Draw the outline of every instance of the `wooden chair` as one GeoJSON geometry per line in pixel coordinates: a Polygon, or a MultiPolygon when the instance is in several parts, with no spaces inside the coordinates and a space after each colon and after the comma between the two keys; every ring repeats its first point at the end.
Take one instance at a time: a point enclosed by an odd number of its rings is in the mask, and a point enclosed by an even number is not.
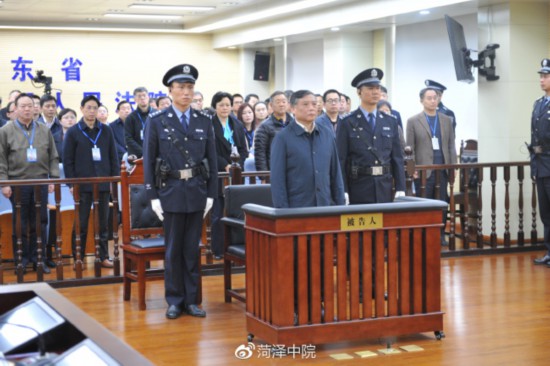
{"type": "Polygon", "coordinates": [[[245,288],[232,288],[232,270],[234,266],[245,266],[246,260],[246,249],[244,229],[244,214],[242,210],[242,206],[247,203],[252,203],[272,207],[271,189],[269,184],[261,184],[259,185],[230,185],[225,188],[225,214],[222,220],[225,232],[224,239],[225,243],[224,256],[224,290],[225,302],[231,302],[232,297],[241,302],[245,302],[245,288]]]}
{"type": "Polygon", "coordinates": [[[160,268],[147,268],[149,262],[157,260],[164,260],[165,250],[162,224],[151,209],[145,193],[142,160],[136,160],[133,170],[127,171],[124,164],[121,169],[121,200],[122,222],[122,241],[121,248],[123,252],[123,281],[124,285],[123,296],[125,301],[129,301],[131,297],[131,282],[138,282],[138,305],[140,310],[146,310],[145,295],[146,280],[164,279],[164,270],[160,268]]]}
{"type": "MultiPolygon", "coordinates": [[[[467,184],[468,188],[466,193],[464,188],[465,184],[464,179],[465,179],[464,174],[460,173],[459,192],[454,194],[454,202],[459,208],[456,212],[460,220],[461,230],[464,231],[465,227],[465,222],[464,217],[467,216],[469,223],[471,220],[470,228],[471,234],[474,234],[476,230],[474,229],[477,224],[477,215],[478,199],[477,188],[478,178],[476,169],[469,169],[469,176],[467,184]],[[464,215],[466,195],[468,195],[468,212],[464,215]]],[[[478,145],[477,140],[469,139],[461,142],[459,157],[459,163],[463,164],[470,163],[478,163],[478,145]]]]}
{"type": "MultiPolygon", "coordinates": [[[[123,274],[123,281],[124,285],[123,296],[125,301],[129,301],[131,297],[131,282],[138,282],[138,298],[139,310],[146,310],[145,293],[146,281],[164,279],[164,268],[150,268],[150,261],[165,260],[165,249],[162,223],[152,210],[144,188],[143,166],[142,159],[135,161],[134,168],[128,172],[123,164],[121,171],[121,199],[122,221],[122,244],[124,269],[123,274]]],[[[202,299],[202,278],[199,278],[198,299],[199,304],[202,299]]],[[[199,258],[199,274],[200,272],[200,256],[199,258]]]]}

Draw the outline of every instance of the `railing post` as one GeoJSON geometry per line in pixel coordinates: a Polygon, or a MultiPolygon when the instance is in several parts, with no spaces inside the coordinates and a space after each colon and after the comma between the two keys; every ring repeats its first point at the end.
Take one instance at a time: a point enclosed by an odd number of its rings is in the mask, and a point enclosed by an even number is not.
{"type": "MultiPolygon", "coordinates": [[[[29,207],[29,209],[35,209],[35,224],[37,256],[36,270],[37,272],[37,282],[44,282],[44,264],[43,255],[44,255],[42,247],[44,244],[42,238],[41,205],[48,203],[42,201],[42,185],[35,185],[33,188],[34,192],[34,196],[35,208],[29,207]]],[[[28,239],[28,245],[30,249],[31,238],[29,234],[28,239]]],[[[29,219],[28,226],[32,225],[29,219]]]]}
{"type": "Polygon", "coordinates": [[[531,236],[531,240],[530,238],[531,245],[536,245],[538,241],[537,226],[537,199],[536,184],[536,180],[533,176],[532,179],[532,192],[531,199],[532,215],[531,236]]]}
{"type": "Polygon", "coordinates": [[[112,209],[113,214],[112,217],[113,236],[114,248],[114,259],[113,257],[114,275],[116,276],[120,276],[119,239],[119,234],[118,236],[119,228],[119,216],[118,193],[118,182],[111,182],[111,194],[113,206],[112,209]]]}
{"type": "Polygon", "coordinates": [[[505,165],[504,170],[504,177],[505,195],[504,204],[505,210],[504,214],[505,218],[504,235],[504,247],[510,247],[510,230],[509,232],[510,224],[509,215],[510,202],[509,193],[510,171],[510,167],[505,165]]]}
{"type": "Polygon", "coordinates": [[[64,276],[63,275],[62,247],[62,225],[61,202],[61,185],[56,183],[55,187],[55,191],[56,223],[56,270],[57,280],[62,281],[64,276]]]}
{"type": "Polygon", "coordinates": [[[240,156],[236,150],[236,149],[231,153],[230,157],[232,162],[229,170],[230,178],[230,184],[233,185],[239,185],[243,184],[242,175],[242,169],[239,162],[240,162],[240,156]]]}
{"type": "Polygon", "coordinates": [[[100,224],[99,211],[100,211],[99,187],[98,183],[94,183],[92,197],[93,195],[93,221],[95,254],[94,263],[94,274],[97,278],[101,277],[101,270],[100,247],[100,236],[99,234],[101,229],[100,224]]]}
{"type": "Polygon", "coordinates": [[[455,173],[455,169],[449,169],[449,187],[450,191],[449,200],[450,233],[449,238],[449,250],[453,252],[456,248],[456,206],[454,196],[454,187],[456,175],[455,173]]]}
{"type": "Polygon", "coordinates": [[[482,190],[483,172],[484,170],[481,166],[478,170],[478,176],[477,189],[478,195],[477,228],[477,247],[481,250],[483,247],[483,233],[482,210],[483,204],[482,194],[482,190]]]}
{"type": "Polygon", "coordinates": [[[524,214],[523,209],[524,204],[523,199],[523,192],[524,170],[524,166],[518,166],[517,176],[519,185],[518,209],[518,214],[519,218],[517,240],[519,246],[524,246],[524,236],[523,225],[524,227],[523,218],[524,214]]]}
{"type": "Polygon", "coordinates": [[[22,243],[21,212],[21,186],[12,186],[12,195],[14,195],[14,201],[15,211],[12,220],[16,220],[15,223],[16,247],[17,255],[17,265],[16,269],[17,275],[17,282],[21,284],[24,280],[24,272],[25,268],[23,267],[22,260],[23,259],[22,254],[23,254],[22,243]]]}
{"type": "Polygon", "coordinates": [[[496,225],[496,190],[497,170],[497,166],[491,166],[490,170],[491,188],[491,227],[490,242],[492,248],[496,248],[497,244],[496,225]]]}

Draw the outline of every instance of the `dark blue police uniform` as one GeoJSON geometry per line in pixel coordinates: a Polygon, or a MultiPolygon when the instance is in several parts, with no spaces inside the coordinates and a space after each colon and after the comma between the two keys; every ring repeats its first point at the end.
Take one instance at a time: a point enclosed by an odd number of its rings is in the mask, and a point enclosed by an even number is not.
{"type": "MultiPolygon", "coordinates": [[[[349,195],[349,204],[383,203],[393,201],[392,188],[395,182],[395,191],[405,191],[404,161],[400,141],[398,125],[395,117],[376,110],[372,111],[374,122],[374,130],[361,107],[356,110],[351,113],[340,123],[336,132],[336,140],[341,168],[343,172],[344,186],[345,190],[349,195]]],[[[360,91],[363,86],[370,87],[379,85],[384,73],[380,69],[372,68],[359,73],[353,80],[351,84],[360,91]]]]}
{"type": "Polygon", "coordinates": [[[199,278],[199,244],[202,226],[203,213],[207,197],[214,198],[217,192],[217,159],[214,136],[210,118],[199,111],[191,110],[187,130],[185,130],[177,116],[173,106],[151,114],[146,124],[143,150],[145,186],[150,199],[160,199],[164,214],[164,224],[166,251],[165,268],[165,296],[168,304],[181,307],[197,303],[197,289],[199,278]],[[172,174],[159,187],[155,186],[156,175],[155,164],[157,157],[166,162],[172,174]],[[207,179],[196,171],[204,158],[209,162],[209,178],[207,179]],[[192,177],[188,179],[177,178],[177,171],[191,169],[192,177]],[[182,147],[183,153],[175,146],[174,136],[182,147]]]}
{"type": "MultiPolygon", "coordinates": [[[[541,264],[550,263],[550,99],[547,94],[534,102],[531,120],[531,137],[530,154],[531,176],[536,178],[537,193],[541,220],[544,226],[544,243],[547,248],[547,252],[545,256],[539,259],[535,259],[535,264],[541,264]]],[[[544,59],[541,64],[542,68],[539,70],[539,74],[550,74],[550,59],[544,59]]]]}

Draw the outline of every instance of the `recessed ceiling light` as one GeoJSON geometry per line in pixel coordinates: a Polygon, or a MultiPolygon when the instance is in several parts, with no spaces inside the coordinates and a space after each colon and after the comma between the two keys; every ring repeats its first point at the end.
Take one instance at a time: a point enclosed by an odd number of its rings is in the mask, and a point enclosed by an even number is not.
{"type": "Polygon", "coordinates": [[[236,46],[229,46],[228,49],[236,49],[236,46]]]}
{"type": "Polygon", "coordinates": [[[426,15],[430,14],[430,11],[428,10],[423,10],[419,12],[421,15],[426,15]]]}
{"type": "Polygon", "coordinates": [[[86,18],[87,22],[88,21],[96,22],[99,21],[99,18],[86,18]]]}
{"type": "Polygon", "coordinates": [[[332,27],[330,30],[334,32],[336,32],[340,30],[340,28],[338,27],[332,27]]]}
{"type": "Polygon", "coordinates": [[[275,38],[272,40],[278,42],[284,40],[281,38],[275,38]]]}
{"type": "Polygon", "coordinates": [[[159,5],[137,4],[132,4],[128,7],[134,9],[154,10],[158,10],[175,11],[197,12],[201,12],[210,11],[216,8],[212,6],[187,6],[165,5],[159,5]]]}
{"type": "Polygon", "coordinates": [[[236,6],[240,4],[237,2],[225,2],[221,4],[224,6],[236,6]]]}
{"type": "Polygon", "coordinates": [[[141,19],[160,20],[177,20],[183,17],[180,15],[164,15],[142,14],[135,14],[111,13],[107,13],[103,15],[106,17],[115,18],[141,19]]]}

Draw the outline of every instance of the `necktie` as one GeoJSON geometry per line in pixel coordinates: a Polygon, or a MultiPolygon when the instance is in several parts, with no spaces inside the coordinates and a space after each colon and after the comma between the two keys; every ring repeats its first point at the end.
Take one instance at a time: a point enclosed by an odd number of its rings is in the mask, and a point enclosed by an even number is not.
{"type": "Polygon", "coordinates": [[[374,132],[375,125],[374,114],[370,113],[368,115],[368,121],[371,128],[371,131],[374,132]]]}
{"type": "Polygon", "coordinates": [[[188,127],[187,118],[185,113],[183,113],[181,119],[182,124],[184,132],[187,133],[188,127]]]}

